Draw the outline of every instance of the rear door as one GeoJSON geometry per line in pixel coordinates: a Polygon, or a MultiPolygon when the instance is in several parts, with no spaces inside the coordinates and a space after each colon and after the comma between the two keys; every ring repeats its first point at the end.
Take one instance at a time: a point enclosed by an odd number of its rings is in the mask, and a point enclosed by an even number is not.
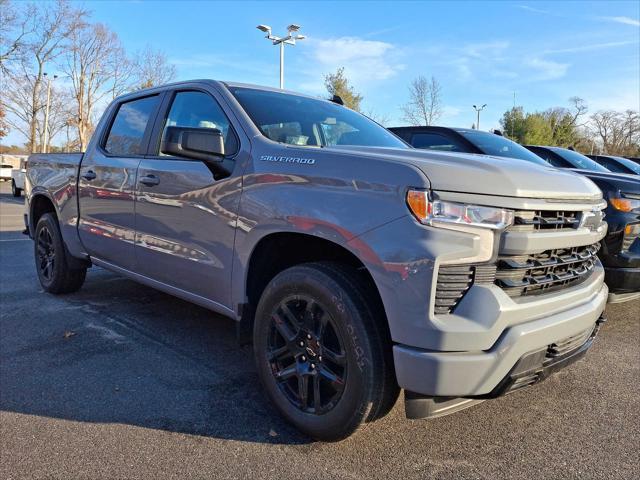
{"type": "Polygon", "coordinates": [[[135,208],[134,196],[138,166],[146,151],[153,123],[161,102],[161,93],[125,101],[110,108],[103,136],[92,144],[83,158],[78,178],[80,212],[79,227],[80,239],[90,256],[129,270],[134,268],[135,208]]]}
{"type": "Polygon", "coordinates": [[[235,233],[236,215],[241,189],[241,176],[219,175],[214,168],[203,161],[167,155],[159,151],[166,126],[216,128],[223,132],[227,160],[235,167],[249,153],[241,148],[239,130],[231,124],[229,111],[225,112],[214,91],[195,88],[168,93],[163,106],[163,113],[158,118],[150,147],[150,155],[142,161],[139,167],[136,191],[136,248],[137,272],[168,285],[226,306],[230,306],[231,265],[235,233]]]}

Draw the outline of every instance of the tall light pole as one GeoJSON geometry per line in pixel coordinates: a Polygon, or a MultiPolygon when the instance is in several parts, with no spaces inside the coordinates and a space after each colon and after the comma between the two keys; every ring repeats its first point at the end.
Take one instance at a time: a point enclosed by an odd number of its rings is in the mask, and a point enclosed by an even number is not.
{"type": "MultiPolygon", "coordinates": [[[[50,104],[51,86],[52,80],[46,72],[43,76],[47,76],[48,80],[47,91],[47,95],[45,112],[44,129],[44,138],[42,148],[42,153],[48,153],[49,131],[49,118],[50,104]]],[[[57,75],[53,75],[53,80],[58,79],[57,75]]]]}
{"type": "Polygon", "coordinates": [[[284,50],[285,44],[291,45],[295,45],[296,40],[302,40],[307,38],[303,35],[296,34],[301,27],[296,24],[292,24],[287,27],[288,36],[282,37],[274,36],[272,33],[271,27],[266,25],[258,25],[257,28],[266,34],[265,38],[271,41],[273,45],[279,45],[280,49],[280,89],[284,89],[284,50]]]}
{"type": "Polygon", "coordinates": [[[480,113],[487,105],[488,104],[484,104],[480,107],[475,106],[477,105],[473,105],[473,108],[476,110],[477,114],[476,130],[479,130],[480,114],[480,113]]]}

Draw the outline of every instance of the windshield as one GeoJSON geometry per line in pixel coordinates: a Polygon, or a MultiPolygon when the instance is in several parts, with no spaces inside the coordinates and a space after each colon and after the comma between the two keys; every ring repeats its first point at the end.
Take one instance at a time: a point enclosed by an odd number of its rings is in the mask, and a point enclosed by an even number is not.
{"type": "Polygon", "coordinates": [[[636,174],[640,174],[640,165],[628,159],[621,157],[616,156],[614,157],[613,157],[616,161],[622,164],[629,170],[630,170],[636,174]]]}
{"type": "Polygon", "coordinates": [[[527,149],[516,143],[504,137],[491,133],[474,130],[460,130],[459,133],[472,143],[484,153],[490,155],[520,159],[549,167],[548,163],[527,149]]]}
{"type": "Polygon", "coordinates": [[[352,110],[330,102],[282,92],[261,90],[242,87],[229,87],[232,93],[264,136],[276,142],[302,146],[319,146],[352,145],[401,148],[410,148],[390,132],[366,117],[352,110]]]}
{"type": "Polygon", "coordinates": [[[560,148],[551,148],[551,150],[574,166],[574,168],[600,172],[609,172],[611,171],[587,157],[577,152],[571,150],[560,148]]]}

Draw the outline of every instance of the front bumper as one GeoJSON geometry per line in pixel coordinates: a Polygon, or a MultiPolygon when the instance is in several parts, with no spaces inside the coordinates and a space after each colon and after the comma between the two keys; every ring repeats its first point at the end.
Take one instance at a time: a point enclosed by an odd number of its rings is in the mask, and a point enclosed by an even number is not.
{"type": "Polygon", "coordinates": [[[535,320],[517,324],[506,328],[496,342],[488,350],[472,351],[437,351],[425,350],[404,345],[395,345],[393,349],[396,373],[399,385],[406,390],[433,397],[485,397],[499,394],[500,386],[513,370],[521,359],[529,354],[547,349],[550,345],[579,334],[594,326],[602,314],[607,300],[608,292],[606,285],[602,285],[588,300],[578,305],[535,320]]]}
{"type": "Polygon", "coordinates": [[[640,292],[640,267],[632,268],[621,268],[617,267],[609,268],[605,267],[605,281],[611,292],[616,294],[623,293],[629,293],[640,292]]]}

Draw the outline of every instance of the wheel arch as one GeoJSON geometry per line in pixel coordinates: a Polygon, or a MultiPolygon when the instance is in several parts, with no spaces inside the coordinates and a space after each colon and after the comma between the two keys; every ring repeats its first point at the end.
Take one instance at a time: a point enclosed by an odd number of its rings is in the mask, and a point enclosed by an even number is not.
{"type": "Polygon", "coordinates": [[[373,307],[385,318],[385,327],[388,331],[388,324],[382,298],[373,277],[361,259],[347,247],[322,237],[306,233],[294,232],[274,232],[264,236],[255,243],[249,255],[244,277],[244,286],[246,303],[242,305],[240,314],[239,333],[239,338],[244,344],[250,341],[256,307],[262,293],[270,281],[279,273],[288,268],[299,264],[323,261],[332,261],[352,267],[362,281],[365,288],[375,303],[373,307]]]}

